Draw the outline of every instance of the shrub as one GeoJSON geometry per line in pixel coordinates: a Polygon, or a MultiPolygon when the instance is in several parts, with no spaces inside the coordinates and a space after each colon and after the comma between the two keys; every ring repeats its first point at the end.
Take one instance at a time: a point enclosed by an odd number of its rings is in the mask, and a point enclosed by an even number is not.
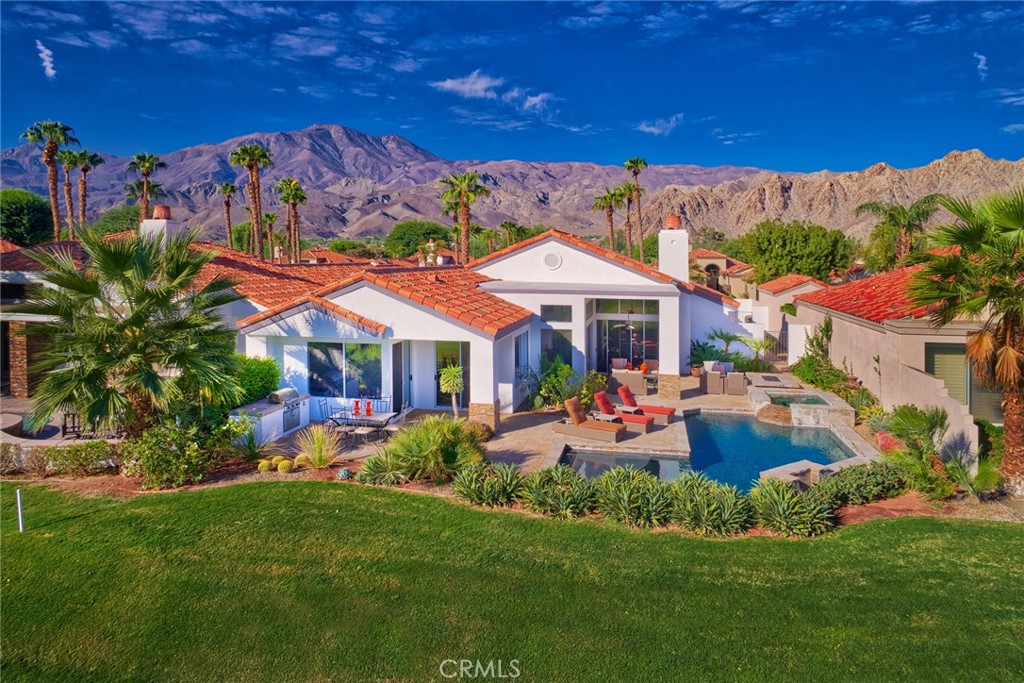
{"type": "Polygon", "coordinates": [[[479,443],[485,443],[491,440],[495,433],[494,429],[484,423],[476,421],[468,421],[465,426],[466,430],[473,434],[479,443]]]}
{"type": "Polygon", "coordinates": [[[0,475],[5,475],[19,473],[22,469],[21,448],[15,444],[7,442],[0,442],[0,475]]]}
{"type": "Polygon", "coordinates": [[[570,519],[584,516],[591,512],[596,504],[596,493],[594,482],[584,477],[565,465],[559,465],[535,472],[526,477],[522,483],[518,498],[526,509],[561,519],[570,519]]]}
{"type": "Polygon", "coordinates": [[[758,482],[751,491],[750,498],[757,521],[764,528],[786,536],[815,536],[829,531],[834,523],[832,511],[827,504],[814,496],[798,492],[788,483],[778,479],[766,479],[758,482]]]}
{"type": "Polygon", "coordinates": [[[998,468],[1002,460],[1004,449],[1004,428],[993,424],[984,420],[976,420],[979,430],[979,456],[982,461],[987,460],[992,462],[994,466],[998,468]]]}
{"type": "Polygon", "coordinates": [[[522,486],[523,478],[518,466],[509,464],[496,464],[490,465],[481,463],[464,468],[457,473],[452,481],[455,494],[472,504],[492,507],[507,506],[513,503],[522,486]]]}
{"type": "Polygon", "coordinates": [[[838,385],[846,382],[847,376],[843,371],[835,367],[827,357],[820,357],[807,354],[791,367],[791,371],[802,381],[817,388],[831,391],[838,385]]]}
{"type": "Polygon", "coordinates": [[[423,479],[444,482],[450,481],[454,474],[463,467],[484,461],[484,453],[475,435],[467,429],[464,421],[445,416],[428,416],[422,420],[399,431],[388,443],[384,450],[390,453],[405,478],[413,480],[423,479]]]}
{"type": "Polygon", "coordinates": [[[1002,486],[1002,479],[996,467],[990,460],[985,459],[977,461],[977,472],[972,474],[970,464],[957,457],[953,457],[945,462],[945,469],[950,480],[954,482],[965,492],[981,499],[987,494],[998,493],[1002,486]]]}
{"type": "Polygon", "coordinates": [[[51,468],[49,460],[44,454],[45,448],[34,447],[36,448],[27,448],[22,451],[23,468],[26,472],[34,476],[42,478],[47,476],[51,473],[51,468]]]}
{"type": "Polygon", "coordinates": [[[589,371],[582,375],[576,372],[558,356],[551,358],[541,356],[541,373],[538,390],[538,397],[542,402],[552,406],[559,406],[573,396],[579,397],[582,406],[586,409],[593,404],[595,394],[607,387],[607,375],[593,371],[589,371]]]}
{"type": "Polygon", "coordinates": [[[276,454],[276,448],[271,440],[261,438],[257,433],[254,425],[251,425],[248,430],[241,438],[239,442],[235,447],[236,453],[248,462],[253,462],[266,458],[273,458],[276,454]]]}
{"type": "Polygon", "coordinates": [[[907,404],[898,406],[893,410],[888,422],[889,431],[905,443],[909,454],[924,461],[936,456],[948,429],[948,415],[944,409],[934,407],[922,409],[914,405],[907,404]]]}
{"type": "Polygon", "coordinates": [[[678,480],[671,486],[675,501],[672,520],[699,535],[721,536],[742,533],[752,525],[752,512],[749,500],[734,487],[720,484],[709,479],[702,473],[689,473],[678,480]]]}
{"type": "Polygon", "coordinates": [[[873,433],[880,431],[887,431],[888,412],[878,403],[875,403],[856,410],[856,415],[857,423],[866,424],[873,433]]]}
{"type": "Polygon", "coordinates": [[[54,472],[61,475],[84,476],[98,472],[102,470],[104,461],[111,460],[114,456],[113,450],[108,442],[101,440],[93,440],[62,447],[48,447],[43,452],[43,456],[48,460],[54,472]]]}
{"type": "Polygon", "coordinates": [[[274,464],[269,460],[260,460],[257,467],[259,473],[267,473],[274,469],[274,464]]]}
{"type": "Polygon", "coordinates": [[[294,468],[294,465],[292,461],[285,459],[278,463],[277,467],[277,471],[282,474],[286,474],[292,472],[294,468]]]}
{"type": "Polygon", "coordinates": [[[279,387],[281,379],[281,370],[276,360],[272,358],[251,357],[239,355],[239,359],[241,366],[236,379],[243,392],[242,406],[264,398],[279,387]]]}
{"type": "Polygon", "coordinates": [[[632,527],[648,527],[663,526],[669,522],[674,505],[674,499],[668,485],[646,471],[633,469],[628,468],[614,468],[601,475],[596,481],[598,510],[605,516],[632,527]]]}
{"type": "Polygon", "coordinates": [[[136,440],[125,442],[121,447],[124,471],[128,474],[140,474],[143,488],[174,488],[203,480],[218,455],[218,443],[204,436],[197,427],[181,427],[172,423],[155,425],[148,429],[136,440]]]}
{"type": "Polygon", "coordinates": [[[309,457],[305,455],[301,454],[294,457],[293,463],[296,468],[305,467],[311,466],[311,461],[309,457]]]}
{"type": "MultiPolygon", "coordinates": [[[[309,426],[297,435],[296,442],[300,455],[310,466],[316,469],[326,469],[337,461],[341,452],[341,439],[340,435],[322,424],[309,426]]],[[[300,459],[296,458],[297,465],[300,459]]]]}
{"type": "Polygon", "coordinates": [[[859,421],[862,411],[877,405],[875,398],[870,391],[861,387],[852,387],[851,389],[840,394],[841,398],[849,404],[856,411],[859,421]]]}
{"type": "Polygon", "coordinates": [[[357,482],[382,486],[397,486],[409,480],[404,472],[402,464],[391,450],[385,449],[365,459],[355,477],[357,482]]]}
{"type": "Polygon", "coordinates": [[[879,462],[866,465],[859,465],[845,468],[823,479],[810,489],[812,495],[826,503],[833,509],[843,505],[860,505],[901,494],[905,491],[907,484],[901,469],[887,462],[879,462]]]}

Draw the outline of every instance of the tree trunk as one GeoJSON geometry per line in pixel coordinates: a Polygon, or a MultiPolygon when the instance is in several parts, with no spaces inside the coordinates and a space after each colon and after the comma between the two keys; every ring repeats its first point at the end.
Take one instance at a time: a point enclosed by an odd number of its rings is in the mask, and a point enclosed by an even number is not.
{"type": "Polygon", "coordinates": [[[250,230],[248,249],[249,253],[255,257],[257,254],[256,250],[258,226],[257,215],[257,202],[255,188],[254,172],[252,167],[249,167],[249,181],[247,190],[249,197],[250,230]]]}
{"type": "Polygon", "coordinates": [[[234,248],[231,218],[231,200],[227,195],[223,203],[224,207],[225,219],[227,235],[227,240],[229,248],[234,248]]]}
{"type": "Polygon", "coordinates": [[[461,248],[461,256],[462,264],[468,263],[470,259],[470,208],[468,203],[464,199],[460,205],[460,215],[461,237],[462,243],[461,248]]]}
{"type": "Polygon", "coordinates": [[[63,187],[65,199],[67,220],[68,238],[74,240],[74,213],[72,192],[72,188],[70,178],[70,168],[65,166],[64,171],[65,178],[63,187]]]}
{"type": "Polygon", "coordinates": [[[140,437],[147,428],[152,425],[154,412],[152,403],[148,397],[130,390],[126,392],[126,397],[131,407],[130,414],[125,416],[126,422],[123,426],[126,439],[134,439],[140,437]]]}
{"type": "Polygon", "coordinates": [[[293,203],[292,205],[293,219],[292,217],[293,225],[293,242],[294,246],[293,259],[294,263],[301,263],[301,240],[298,207],[298,203],[293,203]]]}
{"type": "Polygon", "coordinates": [[[896,243],[895,254],[896,263],[898,264],[910,253],[911,247],[911,238],[909,232],[904,228],[900,228],[896,243]]]}
{"type": "Polygon", "coordinates": [[[1005,481],[1005,485],[1009,492],[1015,495],[1024,495],[1024,390],[1008,388],[1004,389],[1003,402],[1004,428],[1004,453],[1001,465],[1001,473],[1005,481]]]}
{"type": "Polygon", "coordinates": [[[139,203],[139,220],[140,224],[148,217],[149,199],[149,173],[143,173],[142,191],[139,203]]]}
{"type": "Polygon", "coordinates": [[[634,174],[634,190],[637,218],[637,227],[639,239],[639,254],[641,263],[645,262],[644,243],[644,227],[642,222],[641,203],[640,194],[637,176],[634,174]]]}
{"type": "Polygon", "coordinates": [[[454,416],[458,418],[458,393],[452,393],[451,395],[453,412],[454,416]]]}
{"type": "Polygon", "coordinates": [[[625,225],[626,251],[626,255],[631,258],[633,253],[633,232],[631,219],[632,211],[632,198],[631,196],[627,198],[627,212],[625,225]]]}
{"type": "Polygon", "coordinates": [[[256,210],[256,233],[257,239],[256,252],[257,256],[261,261],[265,259],[264,252],[263,225],[263,219],[261,199],[261,193],[259,171],[258,167],[254,167],[253,172],[253,178],[254,194],[256,210]]]}
{"type": "Polygon", "coordinates": [[[58,149],[57,142],[49,141],[44,145],[43,156],[43,162],[47,169],[47,176],[53,228],[53,240],[57,242],[60,238],[61,226],[58,195],[58,173],[56,163],[56,157],[58,149]]]}
{"type": "Polygon", "coordinates": [[[79,219],[80,227],[84,230],[86,223],[86,212],[87,190],[87,172],[83,168],[78,182],[79,198],[79,219]]]}
{"type": "Polygon", "coordinates": [[[608,223],[609,235],[609,249],[613,251],[615,250],[614,221],[614,207],[610,204],[605,208],[606,218],[608,223]]]}

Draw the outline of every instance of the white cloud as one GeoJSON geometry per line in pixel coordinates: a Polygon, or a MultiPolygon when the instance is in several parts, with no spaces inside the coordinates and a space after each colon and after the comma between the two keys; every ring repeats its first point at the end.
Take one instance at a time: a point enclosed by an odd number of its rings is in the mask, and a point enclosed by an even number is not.
{"type": "Polygon", "coordinates": [[[326,86],[299,86],[297,91],[319,100],[327,100],[332,98],[333,90],[326,86]]]}
{"type": "Polygon", "coordinates": [[[411,73],[420,70],[423,65],[423,60],[419,60],[411,57],[402,57],[394,62],[391,66],[391,69],[397,72],[404,73],[411,73]]]}
{"type": "Polygon", "coordinates": [[[108,31],[98,30],[93,30],[82,33],[71,33],[67,32],[51,38],[53,41],[82,48],[97,47],[104,49],[109,49],[123,46],[121,39],[115,34],[108,31]]]}
{"type": "Polygon", "coordinates": [[[974,51],[973,56],[977,61],[977,72],[979,77],[982,82],[986,80],[988,71],[987,60],[987,56],[974,51]]]}
{"type": "Polygon", "coordinates": [[[455,122],[505,131],[513,131],[525,129],[530,126],[528,121],[506,118],[493,114],[485,112],[472,111],[461,107],[453,107],[449,110],[455,117],[455,122]]]}
{"type": "Polygon", "coordinates": [[[339,68],[355,70],[361,70],[368,69],[377,62],[374,58],[364,55],[342,55],[334,59],[333,64],[339,68]]]}
{"type": "Polygon", "coordinates": [[[644,121],[636,126],[636,130],[658,136],[668,135],[680,124],[684,121],[685,114],[680,112],[666,119],[659,119],[653,122],[644,121]]]}
{"type": "Polygon", "coordinates": [[[21,14],[49,21],[79,24],[85,24],[84,19],[78,15],[54,10],[41,6],[35,5],[21,4],[14,7],[15,11],[21,14]]]}
{"type": "Polygon", "coordinates": [[[186,39],[188,40],[179,41],[171,44],[171,47],[184,54],[193,55],[199,55],[211,53],[213,50],[212,46],[204,42],[194,39],[186,39]]]}
{"type": "Polygon", "coordinates": [[[729,146],[755,139],[760,136],[760,132],[756,131],[737,133],[727,133],[721,128],[716,128],[712,130],[712,135],[724,145],[729,146]]]}
{"type": "Polygon", "coordinates": [[[546,109],[548,104],[554,97],[551,93],[546,92],[542,92],[536,95],[527,95],[520,106],[523,111],[530,112],[540,112],[546,109]]]}
{"type": "Polygon", "coordinates": [[[35,45],[38,51],[38,55],[41,61],[45,76],[49,79],[54,79],[58,75],[54,65],[53,52],[47,48],[41,41],[37,39],[35,45]]]}
{"type": "Polygon", "coordinates": [[[276,52],[286,59],[299,59],[305,57],[327,57],[332,55],[337,51],[337,47],[332,41],[303,34],[299,31],[278,35],[274,42],[274,48],[276,52]]]}
{"type": "Polygon", "coordinates": [[[468,99],[497,99],[497,94],[495,89],[504,83],[504,79],[492,77],[482,73],[479,68],[463,78],[451,78],[440,81],[430,82],[430,86],[439,91],[452,93],[468,99]]]}
{"type": "Polygon", "coordinates": [[[1024,133],[1024,123],[1018,123],[1005,126],[1000,129],[1004,132],[1011,134],[1024,133]]]}
{"type": "Polygon", "coordinates": [[[1013,106],[1024,106],[1024,88],[1020,89],[1011,89],[1001,88],[994,91],[989,91],[989,94],[994,95],[1001,104],[1005,104],[1013,106]]]}

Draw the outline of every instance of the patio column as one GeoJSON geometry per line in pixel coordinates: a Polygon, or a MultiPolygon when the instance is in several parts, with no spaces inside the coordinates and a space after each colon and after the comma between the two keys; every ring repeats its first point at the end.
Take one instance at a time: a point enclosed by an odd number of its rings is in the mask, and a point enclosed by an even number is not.
{"type": "Polygon", "coordinates": [[[659,350],[658,396],[665,399],[679,400],[681,392],[681,382],[680,377],[681,361],[688,358],[689,346],[689,326],[683,324],[685,310],[684,305],[685,299],[681,296],[676,297],[666,297],[659,300],[659,325],[660,329],[659,350]]]}
{"type": "Polygon", "coordinates": [[[8,352],[10,391],[12,398],[26,399],[30,397],[39,377],[31,373],[29,368],[42,346],[42,339],[35,336],[26,336],[20,333],[26,328],[26,323],[22,321],[9,321],[8,326],[9,343],[8,352]]]}
{"type": "Polygon", "coordinates": [[[470,343],[470,387],[469,420],[482,422],[497,431],[499,421],[500,403],[497,388],[496,358],[497,344],[493,339],[473,339],[470,343]]]}

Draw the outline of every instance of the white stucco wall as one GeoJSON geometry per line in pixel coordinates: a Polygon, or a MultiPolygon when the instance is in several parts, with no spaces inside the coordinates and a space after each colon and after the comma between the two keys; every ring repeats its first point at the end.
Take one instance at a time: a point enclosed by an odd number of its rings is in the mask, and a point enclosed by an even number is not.
{"type": "MultiPolygon", "coordinates": [[[[749,332],[739,323],[737,309],[724,303],[710,300],[694,295],[689,297],[691,303],[690,308],[690,334],[693,339],[700,341],[705,339],[714,328],[747,336],[749,332]]],[[[750,355],[747,347],[735,343],[730,349],[750,355]]]]}
{"type": "Polygon", "coordinates": [[[607,260],[585,250],[551,238],[522,249],[509,255],[481,265],[473,270],[492,278],[513,282],[564,283],[576,286],[587,283],[602,284],[652,284],[660,281],[629,268],[607,260]],[[561,259],[560,265],[554,269],[549,268],[544,259],[552,253],[561,259]]]}

